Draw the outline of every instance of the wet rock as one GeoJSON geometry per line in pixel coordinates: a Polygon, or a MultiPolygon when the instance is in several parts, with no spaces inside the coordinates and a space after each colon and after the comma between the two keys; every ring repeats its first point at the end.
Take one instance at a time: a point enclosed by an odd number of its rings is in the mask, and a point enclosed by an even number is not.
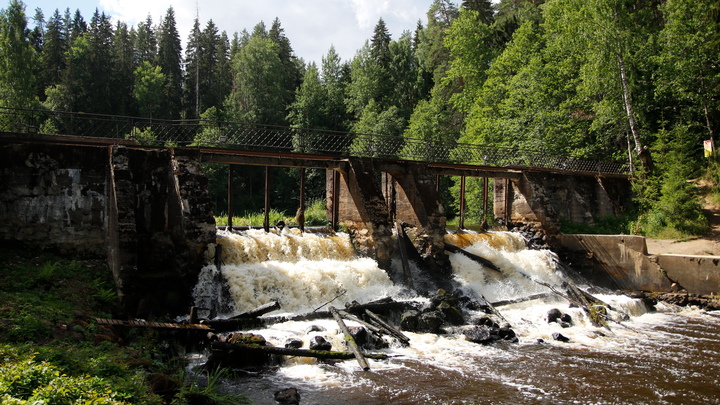
{"type": "Polygon", "coordinates": [[[431,333],[438,333],[440,329],[444,322],[442,312],[436,310],[427,312],[420,315],[418,322],[418,331],[421,331],[431,333]]]}
{"type": "Polygon", "coordinates": [[[320,350],[327,351],[331,350],[332,346],[333,345],[324,338],[325,337],[319,336],[314,336],[311,340],[309,344],[309,345],[310,350],[320,350]]]}
{"type": "Polygon", "coordinates": [[[567,337],[563,335],[558,332],[556,332],[552,334],[553,339],[557,341],[564,342],[569,342],[570,339],[567,337]]]}
{"type": "Polygon", "coordinates": [[[300,349],[303,345],[303,341],[299,339],[295,338],[290,338],[288,339],[287,339],[284,346],[287,348],[300,349]]]}
{"type": "Polygon", "coordinates": [[[470,342],[481,344],[488,344],[494,341],[491,331],[490,327],[484,326],[473,326],[469,328],[463,330],[463,333],[470,342]]]}
{"type": "Polygon", "coordinates": [[[548,323],[557,322],[557,320],[561,318],[563,314],[562,313],[559,309],[556,308],[550,309],[547,314],[547,321],[548,323]]]}
{"type": "Polygon", "coordinates": [[[312,332],[325,332],[326,330],[325,328],[319,325],[310,325],[305,331],[306,334],[308,334],[312,332]]]}
{"type": "Polygon", "coordinates": [[[384,341],[381,337],[371,333],[364,327],[360,326],[350,326],[348,328],[351,334],[355,340],[358,346],[364,349],[368,350],[372,350],[384,348],[388,348],[388,343],[384,341]]]}
{"type": "Polygon", "coordinates": [[[504,340],[512,341],[512,340],[516,339],[516,334],[509,325],[503,325],[502,327],[498,329],[499,336],[504,340]]]}
{"type": "Polygon", "coordinates": [[[564,322],[559,322],[560,326],[563,328],[568,328],[572,326],[570,323],[564,322]]]}
{"type": "Polygon", "coordinates": [[[464,318],[460,312],[457,307],[453,306],[447,301],[443,301],[438,305],[437,309],[441,311],[445,319],[449,324],[454,325],[461,325],[465,323],[464,318]]]}
{"type": "Polygon", "coordinates": [[[499,328],[499,325],[489,317],[482,317],[480,318],[472,319],[471,324],[476,325],[484,325],[490,327],[494,327],[499,328]]]}
{"type": "Polygon", "coordinates": [[[560,320],[564,323],[566,323],[570,325],[573,323],[571,315],[570,315],[566,313],[560,317],[560,320]]]}
{"type": "Polygon", "coordinates": [[[277,391],[274,394],[274,398],[278,403],[286,405],[298,405],[300,402],[300,396],[299,391],[295,388],[288,388],[283,390],[277,391]]]}
{"type": "Polygon", "coordinates": [[[419,320],[420,315],[419,311],[414,310],[410,310],[404,312],[401,316],[400,326],[402,330],[410,331],[414,332],[418,330],[419,320]]]}

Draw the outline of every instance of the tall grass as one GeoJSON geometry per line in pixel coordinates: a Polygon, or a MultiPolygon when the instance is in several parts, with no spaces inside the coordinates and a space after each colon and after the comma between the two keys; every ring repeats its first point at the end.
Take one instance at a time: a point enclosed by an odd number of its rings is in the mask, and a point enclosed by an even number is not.
{"type": "MultiPolygon", "coordinates": [[[[305,226],[324,226],[328,224],[326,213],[326,204],[324,199],[311,200],[305,209],[305,226]]],[[[252,212],[246,211],[240,216],[233,215],[232,226],[241,226],[256,227],[264,225],[264,213],[260,212],[252,212]]],[[[298,226],[299,224],[296,217],[275,209],[271,209],[269,215],[269,222],[271,226],[275,226],[280,220],[287,226],[298,226]]],[[[216,226],[228,226],[228,216],[226,215],[215,216],[216,226]]]]}

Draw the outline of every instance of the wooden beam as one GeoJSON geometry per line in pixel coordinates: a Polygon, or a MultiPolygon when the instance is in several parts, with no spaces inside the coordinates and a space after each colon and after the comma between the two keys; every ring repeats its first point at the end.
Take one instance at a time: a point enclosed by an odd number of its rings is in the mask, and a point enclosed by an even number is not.
{"type": "Polygon", "coordinates": [[[270,223],[269,219],[270,211],[270,167],[266,165],[265,170],[265,192],[264,215],[264,220],[263,225],[265,232],[269,232],[270,223]]]}

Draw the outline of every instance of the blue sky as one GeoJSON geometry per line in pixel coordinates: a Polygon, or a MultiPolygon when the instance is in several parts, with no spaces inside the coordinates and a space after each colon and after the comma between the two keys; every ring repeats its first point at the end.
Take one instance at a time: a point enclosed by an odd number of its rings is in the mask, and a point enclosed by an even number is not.
{"type": "MultiPolygon", "coordinates": [[[[263,20],[268,28],[277,16],[296,54],[307,62],[316,61],[318,65],[332,44],[343,60],[350,60],[358,49],[372,36],[373,28],[381,16],[384,20],[394,40],[405,30],[413,31],[418,20],[426,24],[426,13],[433,0],[224,0],[68,0],[64,2],[56,0],[24,0],[28,17],[34,16],[34,10],[40,7],[47,19],[58,7],[62,13],[68,7],[73,11],[78,8],[88,22],[96,8],[112,17],[114,21],[120,20],[135,26],[150,15],[156,25],[172,4],[175,11],[178,29],[184,46],[198,8],[202,27],[210,19],[231,38],[234,32],[241,32],[244,28],[251,32],[254,26],[263,20]]],[[[0,3],[2,9],[7,5],[0,3]]]]}

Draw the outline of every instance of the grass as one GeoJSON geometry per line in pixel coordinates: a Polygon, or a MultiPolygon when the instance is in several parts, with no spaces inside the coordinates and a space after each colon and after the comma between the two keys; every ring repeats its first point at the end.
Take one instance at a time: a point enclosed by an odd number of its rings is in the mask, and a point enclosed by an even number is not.
{"type": "Polygon", "coordinates": [[[103,261],[76,261],[63,259],[43,252],[35,252],[16,246],[0,246],[0,404],[69,404],[78,403],[113,404],[184,404],[201,395],[220,404],[245,403],[245,397],[216,393],[222,375],[212,374],[202,385],[185,371],[185,361],[179,352],[166,349],[172,342],[167,336],[152,330],[116,331],[121,339],[98,339],[110,334],[95,323],[93,318],[110,318],[120,314],[121,310],[110,272],[103,261]],[[174,390],[162,392],[150,376],[163,376],[165,388],[171,380],[174,390]]]}
{"type": "MultiPolygon", "coordinates": [[[[305,226],[326,226],[328,223],[324,199],[319,199],[310,201],[305,210],[305,226]]],[[[256,212],[246,212],[239,216],[233,215],[233,226],[263,226],[264,222],[264,214],[256,212]]],[[[299,224],[296,217],[288,215],[289,214],[271,208],[269,216],[270,225],[273,226],[282,220],[288,226],[298,226],[299,224]]],[[[227,226],[228,219],[227,214],[215,217],[216,226],[227,226]]]]}

